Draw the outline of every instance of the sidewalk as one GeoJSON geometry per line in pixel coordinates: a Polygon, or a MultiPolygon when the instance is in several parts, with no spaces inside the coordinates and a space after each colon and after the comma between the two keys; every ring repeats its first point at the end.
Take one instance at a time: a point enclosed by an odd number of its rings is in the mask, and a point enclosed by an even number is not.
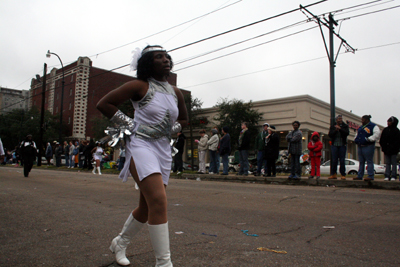
{"type": "MultiPolygon", "coordinates": [[[[282,185],[307,186],[341,187],[356,188],[384,189],[389,190],[400,190],[400,184],[399,180],[393,181],[384,181],[383,176],[375,179],[374,181],[369,182],[356,180],[352,180],[353,176],[347,176],[347,180],[340,180],[340,178],[336,180],[328,180],[327,176],[322,176],[319,180],[313,179],[308,179],[308,176],[304,176],[299,180],[288,180],[287,178],[289,174],[279,175],[276,177],[271,177],[255,176],[251,174],[247,176],[239,176],[235,173],[231,173],[228,175],[206,174],[188,173],[184,172],[178,175],[171,173],[171,179],[188,179],[195,180],[228,182],[245,183],[271,184],[282,185]]],[[[38,167],[34,165],[34,169],[63,171],[68,172],[92,172],[78,168],[69,169],[65,167],[57,168],[53,167],[46,168],[46,166],[38,167]]],[[[102,169],[102,174],[113,175],[119,175],[118,171],[114,169],[102,169]]],[[[9,165],[5,166],[0,167],[14,167],[9,165]]],[[[19,168],[23,167],[15,167],[19,168]]]]}
{"type": "Polygon", "coordinates": [[[184,173],[177,175],[172,173],[171,178],[178,179],[188,179],[204,181],[215,181],[228,182],[249,183],[268,184],[287,185],[315,186],[336,187],[363,188],[395,190],[400,190],[400,184],[399,180],[393,181],[384,181],[383,178],[375,178],[375,180],[369,182],[361,180],[353,180],[353,176],[349,177],[345,180],[338,179],[334,180],[329,179],[326,177],[322,177],[318,180],[314,179],[308,179],[308,176],[304,176],[299,180],[288,180],[288,175],[280,175],[276,177],[267,177],[250,175],[246,176],[239,176],[233,173],[228,175],[204,174],[195,174],[184,173]]]}

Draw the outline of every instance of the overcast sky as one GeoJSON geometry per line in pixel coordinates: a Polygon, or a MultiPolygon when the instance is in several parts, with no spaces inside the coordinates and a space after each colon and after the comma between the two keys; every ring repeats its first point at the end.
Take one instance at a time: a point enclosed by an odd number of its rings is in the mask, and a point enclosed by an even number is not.
{"type": "MultiPolygon", "coordinates": [[[[105,69],[112,69],[129,63],[132,49],[150,44],[159,44],[171,50],[211,36],[271,17],[317,2],[317,0],[174,0],[116,0],[112,1],[94,0],[71,0],[67,1],[49,0],[0,0],[0,86],[16,89],[29,89],[31,80],[37,74],[43,75],[43,63],[48,63],[48,69],[60,67],[57,57],[45,58],[47,49],[57,53],[66,65],[76,60],[80,56],[90,56],[94,66],[105,69]],[[198,17],[199,19],[184,23],[198,17]]],[[[192,91],[193,96],[203,101],[203,108],[214,106],[221,98],[249,100],[255,101],[307,94],[330,103],[329,63],[320,30],[314,21],[306,22],[308,17],[299,10],[212,39],[170,52],[175,64],[174,69],[178,76],[178,87],[192,91]],[[231,45],[260,35],[264,36],[182,63],[180,61],[231,45]]],[[[372,12],[400,5],[400,0],[387,1],[359,0],[330,0],[307,8],[311,12],[316,15],[337,11],[333,16],[340,23],[334,30],[352,47],[357,49],[356,53],[343,53],[347,50],[342,46],[335,69],[336,93],[336,106],[360,115],[370,114],[374,122],[384,125],[391,115],[400,117],[399,85],[400,79],[400,7],[376,13],[372,12]]],[[[134,76],[136,72],[132,72],[126,67],[116,70],[121,73],[134,76]]],[[[335,38],[335,55],[339,49],[340,40],[335,38]]],[[[329,40],[328,32],[323,26],[326,42],[329,40]]]]}

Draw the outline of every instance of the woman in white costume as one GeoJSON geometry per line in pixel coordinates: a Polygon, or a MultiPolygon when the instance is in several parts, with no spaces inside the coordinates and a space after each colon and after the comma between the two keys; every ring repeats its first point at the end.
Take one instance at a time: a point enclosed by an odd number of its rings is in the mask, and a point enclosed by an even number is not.
{"type": "Polygon", "coordinates": [[[129,216],[121,232],[112,242],[110,248],[115,253],[117,263],[121,265],[129,265],[130,263],[125,254],[126,248],[132,238],[147,221],[151,241],[156,258],[156,266],[173,266],[170,258],[166,188],[169,178],[172,160],[170,143],[171,135],[180,131],[187,123],[187,113],[183,96],[179,89],[170,85],[167,80],[173,65],[171,58],[161,46],[147,46],[143,51],[137,50],[131,65],[132,69],[137,69],[137,80],[129,82],[110,92],[98,102],[97,108],[114,123],[118,125],[123,132],[130,135],[125,138],[126,146],[126,163],[119,177],[126,181],[130,171],[140,190],[139,205],[129,216]],[[128,99],[132,101],[135,111],[134,120],[121,112],[117,107],[128,99]]]}
{"type": "Polygon", "coordinates": [[[101,175],[100,163],[102,159],[102,156],[105,155],[103,148],[101,147],[101,143],[97,141],[96,143],[96,147],[92,149],[91,153],[93,154],[93,157],[96,163],[96,167],[95,168],[93,168],[93,174],[96,174],[96,168],[97,168],[99,175],[101,175]]]}

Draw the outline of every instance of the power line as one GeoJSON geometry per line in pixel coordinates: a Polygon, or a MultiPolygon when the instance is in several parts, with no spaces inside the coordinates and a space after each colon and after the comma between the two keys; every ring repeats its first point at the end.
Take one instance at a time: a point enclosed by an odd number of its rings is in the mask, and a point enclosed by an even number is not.
{"type": "Polygon", "coordinates": [[[170,30],[178,27],[188,23],[196,20],[202,18],[211,14],[219,11],[226,8],[238,3],[242,1],[243,0],[240,0],[233,3],[223,7],[207,13],[179,24],[163,30],[147,36],[128,43],[111,49],[95,54],[88,57],[93,57],[121,48],[139,41],[141,41],[150,37],[166,32],[170,30]]]}
{"type": "Polygon", "coordinates": [[[384,11],[393,9],[398,8],[400,7],[400,5],[396,5],[398,6],[395,6],[379,10],[369,12],[357,15],[352,16],[350,17],[339,19],[336,21],[341,21],[359,17],[372,14],[377,13],[384,11]]]}
{"type": "Polygon", "coordinates": [[[202,64],[221,58],[234,54],[248,50],[262,45],[266,44],[282,39],[298,34],[303,32],[319,27],[317,26],[313,26],[313,27],[290,34],[265,42],[252,46],[248,47],[220,56],[198,63],[186,67],[180,68],[182,69],[175,70],[175,72],[185,69],[202,64]]]}
{"type": "Polygon", "coordinates": [[[191,60],[220,51],[246,42],[252,40],[268,35],[274,33],[278,32],[282,30],[289,29],[289,28],[301,25],[305,23],[307,23],[306,19],[305,21],[298,22],[269,32],[253,37],[237,42],[232,44],[206,52],[195,56],[189,57],[191,58],[184,59],[175,63],[174,64],[174,65],[178,65],[191,60]]]}
{"type": "MultiPolygon", "coordinates": [[[[190,88],[221,81],[232,79],[258,73],[277,69],[305,63],[322,59],[326,58],[326,56],[322,56],[324,57],[319,57],[307,60],[297,62],[283,65],[270,68],[256,71],[238,75],[228,77],[203,83],[187,86],[181,86],[184,88],[190,88]]],[[[378,48],[400,44],[400,42],[396,42],[394,43],[393,43],[381,45],[370,47],[358,49],[357,51],[361,51],[373,49],[378,48]]],[[[348,52],[343,52],[340,54],[344,54],[348,52]]]]}
{"type": "MultiPolygon", "coordinates": [[[[197,41],[181,46],[168,51],[169,52],[175,51],[189,46],[203,42],[229,33],[246,28],[260,23],[263,22],[273,19],[292,13],[301,9],[302,8],[297,8],[292,10],[291,10],[277,15],[260,20],[246,25],[241,26],[237,28],[226,31],[209,37],[207,37],[197,41]]],[[[310,4],[304,7],[308,7],[319,4],[328,0],[321,0],[321,1],[310,4]]]]}

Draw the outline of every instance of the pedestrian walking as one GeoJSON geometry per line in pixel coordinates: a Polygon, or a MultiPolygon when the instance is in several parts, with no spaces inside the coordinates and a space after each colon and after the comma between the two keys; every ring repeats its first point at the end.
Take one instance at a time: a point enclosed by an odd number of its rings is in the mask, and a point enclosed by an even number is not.
{"type": "MultiPolygon", "coordinates": [[[[28,177],[31,170],[33,166],[33,160],[34,162],[36,155],[37,157],[37,148],[35,143],[32,139],[32,135],[28,134],[25,139],[25,140],[21,142],[19,149],[21,155],[24,163],[24,177],[28,177]]],[[[40,159],[39,159],[37,160],[42,160],[40,159]]]]}
{"type": "Polygon", "coordinates": [[[278,159],[279,155],[279,150],[280,138],[276,130],[275,126],[270,126],[267,131],[268,131],[268,135],[264,138],[265,140],[265,150],[264,155],[266,159],[266,169],[264,175],[264,176],[269,177],[276,177],[276,160],[278,159]]]}
{"type": "Polygon", "coordinates": [[[203,129],[199,131],[199,133],[201,138],[198,140],[196,139],[195,141],[198,145],[199,163],[199,173],[202,174],[206,173],[205,164],[205,158],[208,147],[207,143],[208,141],[208,136],[205,131],[204,129],[203,129]]]}
{"type": "Polygon", "coordinates": [[[346,175],[345,160],[347,148],[347,138],[349,134],[349,128],[347,124],[343,122],[342,114],[341,116],[340,114],[336,116],[336,124],[331,126],[328,134],[331,139],[331,153],[332,157],[331,164],[331,170],[330,175],[327,179],[337,179],[337,175],[338,159],[340,163],[340,169],[341,179],[344,180],[346,179],[346,175]]]}
{"type": "Polygon", "coordinates": [[[131,81],[112,91],[102,98],[97,105],[98,109],[113,122],[128,129],[133,134],[126,138],[126,160],[130,164],[126,164],[119,176],[126,181],[129,170],[140,190],[139,206],[130,214],[121,232],[112,242],[110,249],[116,253],[117,263],[121,265],[130,265],[129,261],[125,255],[126,248],[132,238],[147,221],[151,243],[153,247],[156,259],[156,266],[172,267],[169,239],[166,189],[170,174],[172,160],[170,143],[171,135],[178,133],[187,123],[187,113],[183,95],[179,89],[170,85],[167,80],[173,65],[171,58],[161,46],[147,46],[141,53],[139,48],[135,54],[131,66],[137,70],[137,80],[131,81]],[[128,100],[132,101],[135,111],[134,119],[129,118],[116,107],[128,100]]]}
{"type": "Polygon", "coordinates": [[[310,179],[314,178],[315,174],[317,176],[316,179],[320,179],[320,170],[321,160],[323,145],[321,141],[320,140],[320,136],[318,132],[314,132],[311,137],[311,141],[308,144],[309,155],[311,160],[311,173],[309,177],[310,179]]]}
{"type": "Polygon", "coordinates": [[[222,128],[222,133],[223,135],[220,140],[220,148],[219,153],[222,158],[223,170],[222,175],[228,175],[229,167],[229,156],[231,152],[231,141],[229,133],[229,128],[226,126],[222,128]]]}
{"type": "Polygon", "coordinates": [[[355,142],[357,145],[359,162],[359,168],[357,176],[352,179],[355,180],[362,180],[364,175],[365,169],[365,162],[367,162],[367,170],[368,176],[363,180],[370,181],[374,180],[374,167],[373,158],[375,149],[375,145],[376,141],[379,141],[380,135],[380,130],[378,126],[370,121],[372,115],[364,115],[361,120],[362,126],[358,130],[355,138],[355,142]]]}
{"type": "Polygon", "coordinates": [[[392,115],[387,121],[388,126],[383,129],[381,137],[379,142],[381,147],[384,154],[384,160],[386,165],[385,176],[384,181],[395,181],[397,177],[397,156],[399,152],[400,146],[400,132],[397,127],[398,123],[398,119],[392,115]]]}
{"type": "Polygon", "coordinates": [[[242,175],[247,176],[248,174],[249,168],[248,155],[248,151],[250,148],[250,134],[248,130],[248,123],[246,122],[242,122],[241,127],[242,129],[239,136],[238,143],[239,157],[240,167],[239,171],[237,175],[242,175]]]}
{"type": "Polygon", "coordinates": [[[295,121],[292,123],[293,131],[290,131],[286,137],[286,139],[288,142],[288,151],[290,155],[291,165],[291,173],[288,179],[299,179],[301,178],[301,174],[300,157],[302,153],[302,133],[299,129],[300,125],[301,125],[299,121],[295,121]]]}

